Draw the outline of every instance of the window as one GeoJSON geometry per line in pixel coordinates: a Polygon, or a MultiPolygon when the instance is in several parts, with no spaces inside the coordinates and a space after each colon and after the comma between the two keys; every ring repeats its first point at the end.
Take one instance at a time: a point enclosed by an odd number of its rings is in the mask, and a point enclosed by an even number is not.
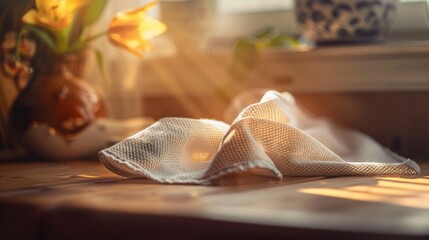
{"type": "Polygon", "coordinates": [[[265,1],[257,0],[233,0],[235,1],[227,0],[218,0],[217,6],[220,13],[251,13],[267,11],[276,11],[289,10],[293,8],[293,1],[275,0],[263,0],[265,1]]]}

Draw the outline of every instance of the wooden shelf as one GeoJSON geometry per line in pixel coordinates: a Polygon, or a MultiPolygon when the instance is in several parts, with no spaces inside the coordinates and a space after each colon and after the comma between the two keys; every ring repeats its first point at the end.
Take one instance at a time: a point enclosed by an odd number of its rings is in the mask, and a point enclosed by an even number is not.
{"type": "Polygon", "coordinates": [[[326,46],[298,51],[272,50],[262,54],[257,66],[254,70],[250,79],[260,86],[267,85],[295,92],[368,92],[381,91],[385,92],[398,91],[429,91],[429,41],[417,41],[415,42],[394,42],[381,44],[365,45],[326,46]]]}

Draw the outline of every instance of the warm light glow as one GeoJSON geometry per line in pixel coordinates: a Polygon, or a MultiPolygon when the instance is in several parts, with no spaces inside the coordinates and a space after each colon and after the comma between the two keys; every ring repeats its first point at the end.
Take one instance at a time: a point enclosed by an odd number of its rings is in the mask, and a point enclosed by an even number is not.
{"type": "Polygon", "coordinates": [[[344,188],[349,191],[360,192],[364,192],[372,194],[390,195],[397,196],[413,196],[413,192],[411,192],[406,190],[396,189],[386,188],[374,186],[352,186],[354,187],[350,187],[344,188]]]}
{"type": "Polygon", "coordinates": [[[413,179],[407,178],[397,178],[385,177],[378,181],[376,185],[351,186],[347,187],[323,188],[310,188],[300,189],[299,192],[309,194],[357,201],[372,202],[381,202],[400,206],[425,209],[429,209],[429,189],[427,177],[413,179]]]}
{"type": "Polygon", "coordinates": [[[73,15],[75,11],[86,5],[89,2],[86,0],[35,0],[36,9],[32,9],[27,12],[23,17],[23,22],[34,25],[40,25],[48,28],[54,30],[60,30],[65,28],[69,26],[73,19],[73,15]]]}
{"type": "Polygon", "coordinates": [[[144,52],[152,48],[148,40],[161,34],[166,31],[166,25],[159,21],[146,15],[146,12],[156,4],[159,2],[153,1],[138,9],[120,12],[114,17],[109,26],[108,35],[111,42],[129,51],[139,57],[142,57],[144,52]]]}
{"type": "Polygon", "coordinates": [[[407,183],[403,183],[391,181],[384,181],[382,180],[378,182],[378,186],[384,187],[388,187],[397,189],[401,189],[419,191],[424,191],[429,193],[429,186],[422,185],[418,184],[407,183]]]}
{"type": "Polygon", "coordinates": [[[227,124],[226,124],[223,122],[215,120],[205,119],[200,119],[201,122],[207,123],[218,129],[222,132],[224,132],[228,131],[228,130],[230,126],[227,124]]]}
{"type": "Polygon", "coordinates": [[[86,174],[77,174],[79,175],[75,175],[78,177],[92,179],[99,178],[99,176],[86,174]]]}
{"type": "Polygon", "coordinates": [[[212,156],[212,154],[208,152],[194,152],[196,153],[192,153],[191,157],[193,161],[202,162],[204,162],[208,160],[211,160],[211,158],[208,158],[212,156]]]}
{"type": "Polygon", "coordinates": [[[386,197],[381,195],[362,192],[355,192],[347,190],[344,190],[340,188],[310,188],[306,189],[302,189],[298,191],[300,192],[310,194],[319,195],[329,197],[333,197],[352,200],[361,201],[370,201],[372,202],[377,201],[381,201],[386,199],[386,197]]]}
{"type": "Polygon", "coordinates": [[[223,141],[223,144],[228,143],[236,133],[236,129],[234,129],[226,135],[223,141]]]}
{"type": "Polygon", "coordinates": [[[187,86],[177,81],[169,72],[171,70],[168,66],[163,60],[159,59],[157,60],[153,59],[150,61],[145,62],[149,65],[149,67],[153,69],[158,77],[157,79],[162,82],[164,87],[171,93],[184,109],[188,113],[191,115],[189,117],[198,118],[204,115],[204,112],[196,101],[194,101],[185,95],[187,86]]]}
{"type": "Polygon", "coordinates": [[[425,178],[407,178],[389,177],[380,177],[376,179],[391,181],[407,183],[427,184],[429,185],[429,179],[425,178]]]}

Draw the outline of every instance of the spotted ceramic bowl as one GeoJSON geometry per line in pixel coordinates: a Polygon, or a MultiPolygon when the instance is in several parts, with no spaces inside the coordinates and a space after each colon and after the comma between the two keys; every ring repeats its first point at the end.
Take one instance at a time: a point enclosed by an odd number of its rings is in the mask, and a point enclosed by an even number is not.
{"type": "Polygon", "coordinates": [[[304,37],[319,42],[329,42],[365,41],[382,40],[392,23],[396,12],[397,4],[397,0],[295,0],[296,17],[299,24],[302,29],[304,37]]]}

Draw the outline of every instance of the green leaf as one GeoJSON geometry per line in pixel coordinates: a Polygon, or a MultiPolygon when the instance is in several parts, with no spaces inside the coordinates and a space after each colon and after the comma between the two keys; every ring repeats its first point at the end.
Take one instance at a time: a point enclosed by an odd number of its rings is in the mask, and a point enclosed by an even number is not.
{"type": "Polygon", "coordinates": [[[98,20],[98,19],[101,15],[107,3],[107,0],[91,0],[84,12],[84,19],[83,23],[85,27],[88,26],[89,26],[98,20]]]}
{"type": "Polygon", "coordinates": [[[85,43],[77,42],[73,44],[68,48],[69,49],[65,52],[68,53],[70,53],[78,51],[85,48],[86,46],[86,44],[85,43]]]}
{"type": "Polygon", "coordinates": [[[298,44],[296,40],[292,37],[288,35],[280,35],[271,39],[269,46],[276,47],[276,46],[279,47],[279,46],[288,48],[292,48],[297,46],[298,44]]]}
{"type": "Polygon", "coordinates": [[[49,47],[53,50],[56,51],[57,51],[55,42],[50,34],[49,34],[45,31],[37,27],[32,25],[26,24],[25,27],[35,34],[38,37],[49,47]]]}
{"type": "Polygon", "coordinates": [[[264,28],[259,30],[255,33],[252,35],[257,39],[262,39],[267,38],[271,36],[275,33],[275,28],[271,27],[266,27],[264,28]]]}
{"type": "Polygon", "coordinates": [[[98,49],[94,49],[95,54],[96,56],[97,64],[104,80],[105,80],[109,83],[111,83],[111,80],[105,68],[105,65],[103,56],[100,50],[98,49]]]}

